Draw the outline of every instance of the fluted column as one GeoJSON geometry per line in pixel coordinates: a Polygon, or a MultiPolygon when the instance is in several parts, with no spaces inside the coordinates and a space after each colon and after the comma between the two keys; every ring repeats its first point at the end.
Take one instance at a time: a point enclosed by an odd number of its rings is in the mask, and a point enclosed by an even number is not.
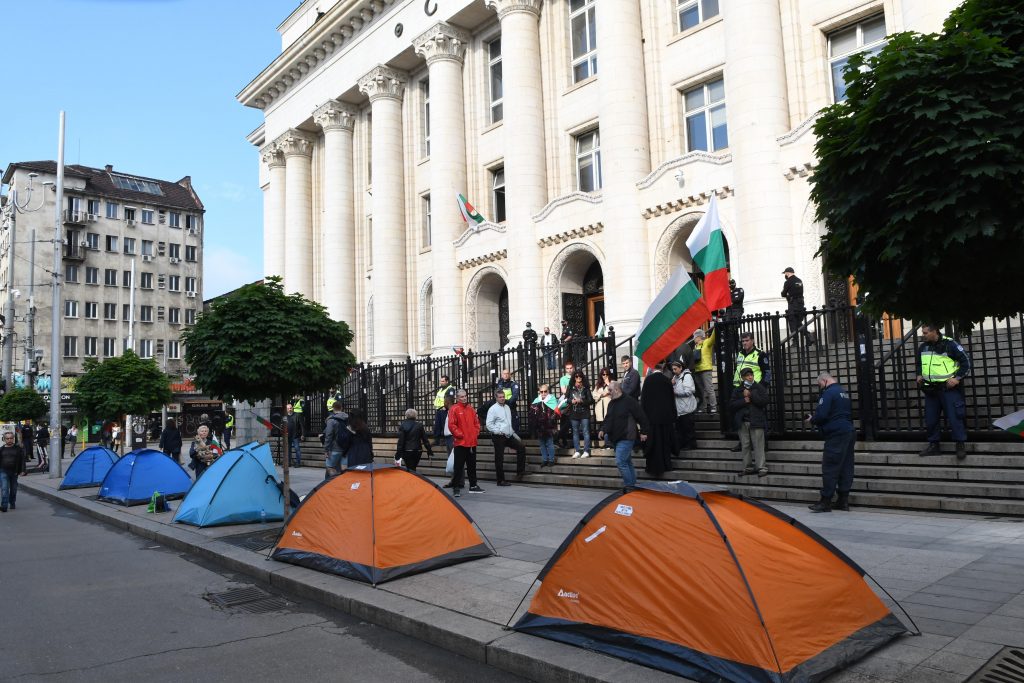
{"type": "Polygon", "coordinates": [[[313,120],[324,132],[324,170],[322,183],[324,243],[321,253],[324,288],[322,301],[333,319],[355,324],[356,307],[355,238],[353,158],[353,130],[357,109],[330,99],[314,111],[313,120]]]}
{"type": "Polygon", "coordinates": [[[372,122],[372,163],[373,229],[370,237],[373,264],[372,285],[374,308],[373,323],[374,361],[403,360],[409,352],[407,333],[407,295],[403,128],[402,121],[402,100],[408,79],[405,73],[383,66],[377,66],[359,80],[359,89],[371,100],[372,122]]]}
{"type": "Polygon", "coordinates": [[[313,297],[311,173],[312,138],[306,133],[292,129],[277,139],[285,159],[285,263],[285,288],[287,292],[298,292],[308,298],[313,297]]]}
{"type": "Polygon", "coordinates": [[[433,328],[433,352],[442,353],[463,342],[463,299],[459,272],[455,265],[455,250],[453,242],[464,228],[464,223],[455,207],[456,194],[466,193],[467,182],[463,76],[462,72],[466,47],[470,37],[466,32],[444,23],[438,23],[413,41],[416,53],[425,58],[428,65],[431,100],[430,122],[431,140],[430,175],[432,212],[432,230],[431,251],[434,323],[433,328]]]}
{"type": "Polygon", "coordinates": [[[746,292],[745,306],[748,313],[778,310],[782,302],[779,296],[783,281],[781,273],[786,266],[795,265],[796,255],[789,192],[783,175],[777,137],[788,131],[790,123],[779,3],[768,0],[732,0],[722,4],[726,52],[725,87],[728,132],[735,184],[737,243],[730,245],[736,267],[735,274],[738,283],[746,292]]]}
{"type": "Polygon", "coordinates": [[[285,239],[285,210],[286,204],[285,181],[285,161],[280,149],[273,141],[260,149],[261,159],[268,169],[269,184],[264,194],[264,255],[263,272],[265,276],[278,276],[283,278],[285,274],[284,249],[285,239]]]}
{"type": "Polygon", "coordinates": [[[596,27],[600,69],[598,73],[600,141],[603,183],[602,208],[607,253],[614,259],[619,255],[629,254],[629,268],[620,268],[617,263],[605,263],[604,275],[607,283],[606,322],[614,326],[622,338],[634,332],[651,300],[650,256],[636,182],[648,174],[651,168],[640,9],[638,0],[599,0],[597,4],[596,27]]]}
{"type": "Polygon", "coordinates": [[[510,303],[510,345],[518,342],[525,322],[531,321],[540,329],[544,317],[541,254],[532,217],[547,204],[547,190],[540,36],[539,37],[540,0],[487,0],[487,6],[497,11],[501,27],[503,89],[511,95],[504,99],[503,131],[505,151],[507,240],[512,283],[508,283],[510,303]]]}

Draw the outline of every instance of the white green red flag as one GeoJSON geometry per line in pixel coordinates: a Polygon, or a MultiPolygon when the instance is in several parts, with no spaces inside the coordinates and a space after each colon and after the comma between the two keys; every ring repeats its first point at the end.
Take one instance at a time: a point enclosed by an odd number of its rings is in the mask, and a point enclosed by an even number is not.
{"type": "Polygon", "coordinates": [[[605,337],[606,333],[605,323],[601,317],[595,335],[598,338],[602,339],[605,337]]]}
{"type": "Polygon", "coordinates": [[[472,225],[481,223],[485,220],[481,214],[474,208],[462,194],[458,194],[457,198],[459,209],[464,220],[468,224],[472,225]]]}
{"type": "Polygon", "coordinates": [[[558,399],[553,395],[549,393],[543,401],[541,399],[539,396],[533,400],[533,404],[543,403],[544,405],[552,410],[558,409],[559,407],[558,399]]]}
{"type": "Polygon", "coordinates": [[[993,425],[1004,430],[1015,434],[1024,438],[1024,409],[998,419],[994,421],[993,425]]]}
{"type": "Polygon", "coordinates": [[[731,303],[728,272],[726,264],[724,238],[718,213],[717,194],[712,195],[707,211],[697,224],[686,242],[693,261],[704,274],[704,299],[709,310],[716,310],[729,307],[731,303]]]}
{"type": "Polygon", "coordinates": [[[710,319],[710,311],[696,286],[684,268],[680,266],[659,293],[645,314],[636,335],[637,339],[636,353],[647,367],[652,367],[666,358],[698,328],[710,319]]]}

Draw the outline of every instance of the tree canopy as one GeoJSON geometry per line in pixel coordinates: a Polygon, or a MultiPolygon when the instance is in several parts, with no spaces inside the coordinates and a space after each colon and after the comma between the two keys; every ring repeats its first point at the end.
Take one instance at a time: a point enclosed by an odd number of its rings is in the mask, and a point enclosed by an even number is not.
{"type": "Polygon", "coordinates": [[[967,323],[989,316],[1006,316],[1024,310],[1024,288],[1018,284],[1024,255],[1024,103],[1024,21],[1024,0],[967,0],[948,17],[941,34],[896,34],[874,58],[853,57],[846,72],[848,100],[823,110],[815,125],[818,165],[812,177],[812,198],[827,229],[820,248],[828,270],[840,276],[852,275],[867,297],[866,307],[876,313],[884,311],[912,319],[967,323]]]}
{"type": "Polygon", "coordinates": [[[326,391],[340,384],[356,360],[349,349],[354,336],[346,323],[331,320],[323,306],[298,294],[285,295],[279,278],[268,278],[264,282],[244,286],[220,300],[215,301],[182,336],[186,346],[185,359],[193,373],[195,386],[214,398],[254,402],[283,395],[289,396],[305,391],[326,391]]]}
{"type": "Polygon", "coordinates": [[[16,388],[9,391],[0,399],[0,420],[9,421],[35,420],[40,418],[48,412],[49,407],[47,401],[32,388],[27,387],[23,388],[16,388]]]}
{"type": "Polygon", "coordinates": [[[75,404],[80,411],[94,418],[107,419],[116,419],[125,414],[139,415],[148,413],[161,407],[172,400],[169,377],[150,359],[141,359],[130,349],[122,355],[99,362],[94,359],[86,359],[84,366],[85,371],[76,384],[75,404]]]}

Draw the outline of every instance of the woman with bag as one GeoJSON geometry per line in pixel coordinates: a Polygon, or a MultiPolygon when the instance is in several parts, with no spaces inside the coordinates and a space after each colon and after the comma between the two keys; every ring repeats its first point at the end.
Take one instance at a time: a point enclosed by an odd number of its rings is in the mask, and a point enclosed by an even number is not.
{"type": "Polygon", "coordinates": [[[411,471],[415,472],[420,460],[423,448],[427,451],[429,457],[433,457],[432,447],[422,424],[417,421],[417,411],[411,408],[406,411],[406,418],[399,426],[395,457],[396,465],[404,466],[411,471]]]}
{"type": "MultiPolygon", "coordinates": [[[[598,424],[603,424],[606,417],[608,405],[611,400],[609,385],[615,378],[613,369],[609,367],[600,368],[599,376],[593,391],[593,397],[595,404],[595,419],[598,424]]],[[[609,435],[605,434],[603,446],[606,448],[612,448],[609,435]]]]}
{"type": "Polygon", "coordinates": [[[196,472],[196,481],[214,461],[222,454],[223,450],[218,440],[210,432],[210,426],[203,424],[197,430],[196,436],[191,445],[189,454],[191,461],[190,468],[196,472]]]}
{"type": "Polygon", "coordinates": [[[588,458],[591,444],[589,419],[590,415],[590,407],[593,402],[593,396],[587,384],[585,374],[578,370],[573,375],[573,382],[568,388],[565,395],[569,415],[571,423],[574,453],[572,458],[588,458]],[[581,439],[583,443],[582,454],[579,449],[581,439]]]}

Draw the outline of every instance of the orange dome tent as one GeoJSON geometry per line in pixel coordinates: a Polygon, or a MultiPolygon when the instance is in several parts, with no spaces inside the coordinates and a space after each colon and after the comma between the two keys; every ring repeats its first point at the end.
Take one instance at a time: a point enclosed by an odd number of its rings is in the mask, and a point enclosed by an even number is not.
{"type": "Polygon", "coordinates": [[[495,554],[466,512],[434,483],[420,475],[392,465],[367,464],[351,469],[318,485],[304,500],[286,524],[271,556],[275,559],[374,584],[400,577],[495,554]]]}
{"type": "Polygon", "coordinates": [[[527,611],[514,626],[516,630],[594,650],[701,681],[817,681],[907,631],[865,582],[863,570],[831,544],[797,521],[764,504],[709,487],[697,487],[684,482],[650,482],[617,492],[594,507],[562,544],[537,578],[542,581],[527,611]]]}

